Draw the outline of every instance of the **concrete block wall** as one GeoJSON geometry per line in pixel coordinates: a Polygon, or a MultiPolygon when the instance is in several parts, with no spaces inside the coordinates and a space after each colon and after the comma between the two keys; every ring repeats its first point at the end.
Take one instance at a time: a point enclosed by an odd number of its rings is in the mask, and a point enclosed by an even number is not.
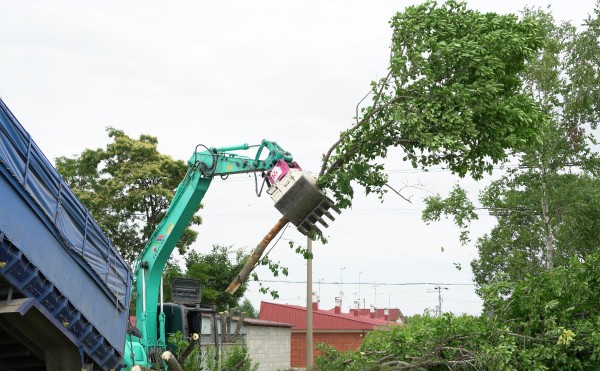
{"type": "Polygon", "coordinates": [[[247,325],[246,343],[250,355],[251,355],[253,363],[259,363],[259,371],[269,371],[286,370],[290,368],[291,335],[291,329],[287,327],[248,326],[247,325]]]}

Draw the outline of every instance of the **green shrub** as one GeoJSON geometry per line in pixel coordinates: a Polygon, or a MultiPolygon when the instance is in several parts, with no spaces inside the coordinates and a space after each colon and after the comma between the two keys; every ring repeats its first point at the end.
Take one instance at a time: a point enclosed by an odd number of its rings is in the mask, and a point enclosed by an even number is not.
{"type": "MultiPolygon", "coordinates": [[[[184,370],[189,371],[207,370],[210,371],[233,370],[240,371],[255,371],[259,368],[259,363],[253,363],[246,344],[222,347],[221,346],[218,363],[215,357],[215,346],[204,346],[196,345],[183,366],[184,370]]],[[[169,343],[175,346],[177,356],[190,345],[183,337],[179,330],[177,333],[169,337],[169,343]]]]}

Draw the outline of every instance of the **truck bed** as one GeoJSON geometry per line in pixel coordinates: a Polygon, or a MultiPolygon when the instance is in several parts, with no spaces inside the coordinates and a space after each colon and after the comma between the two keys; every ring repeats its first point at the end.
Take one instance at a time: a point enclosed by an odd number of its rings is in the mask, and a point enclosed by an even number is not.
{"type": "Polygon", "coordinates": [[[30,304],[21,306],[21,317],[10,317],[27,319],[26,311],[33,310],[47,320],[46,324],[63,333],[66,339],[82,352],[82,360],[91,360],[102,369],[119,368],[122,361],[129,308],[131,277],[130,268],[100,229],[86,209],[75,196],[2,100],[0,98],[0,276],[10,287],[0,299],[0,306],[9,304],[13,296],[32,300],[30,304]]]}

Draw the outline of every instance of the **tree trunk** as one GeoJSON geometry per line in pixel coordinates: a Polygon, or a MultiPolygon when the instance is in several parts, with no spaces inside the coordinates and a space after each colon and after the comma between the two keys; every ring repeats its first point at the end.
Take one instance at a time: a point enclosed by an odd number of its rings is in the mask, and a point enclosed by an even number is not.
{"type": "Polygon", "coordinates": [[[166,351],[162,353],[162,358],[165,362],[169,371],[184,371],[181,365],[170,351],[166,351]]]}
{"type": "Polygon", "coordinates": [[[216,318],[213,312],[213,315],[211,317],[211,337],[212,343],[216,345],[217,339],[216,335],[217,336],[216,332],[217,328],[216,322],[216,318]]]}
{"type": "Polygon", "coordinates": [[[232,317],[231,310],[229,310],[227,314],[226,321],[226,333],[228,342],[230,342],[231,338],[231,323],[232,317]]]}
{"type": "Polygon", "coordinates": [[[542,210],[542,216],[544,227],[544,233],[546,245],[545,247],[546,253],[546,269],[551,270],[553,267],[553,260],[554,244],[553,237],[551,229],[550,220],[548,200],[548,195],[546,181],[545,177],[546,173],[546,165],[542,163],[541,172],[542,178],[542,182],[541,186],[542,192],[541,204],[542,210]]]}
{"type": "Polygon", "coordinates": [[[221,334],[221,344],[223,344],[227,342],[227,335],[226,318],[226,314],[225,312],[221,312],[220,314],[221,334]]]}
{"type": "Polygon", "coordinates": [[[233,343],[237,342],[238,337],[239,339],[241,329],[245,318],[246,313],[245,312],[241,312],[238,318],[234,332],[232,341],[233,343]]]}
{"type": "Polygon", "coordinates": [[[191,353],[198,342],[200,338],[198,334],[194,333],[191,337],[189,344],[186,348],[180,355],[178,358],[178,362],[182,365],[186,363],[185,362],[191,353]]]}
{"type": "Polygon", "coordinates": [[[227,293],[232,294],[245,282],[258,263],[267,246],[288,222],[287,217],[281,217],[263,239],[256,247],[248,261],[239,273],[230,284],[226,290],[227,293]]]}

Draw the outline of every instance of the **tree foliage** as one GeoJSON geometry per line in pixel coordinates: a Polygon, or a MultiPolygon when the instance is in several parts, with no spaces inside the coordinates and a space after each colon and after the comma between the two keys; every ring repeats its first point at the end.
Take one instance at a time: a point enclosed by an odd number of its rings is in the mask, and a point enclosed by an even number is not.
{"type": "Polygon", "coordinates": [[[441,317],[432,317],[428,315],[410,317],[405,325],[378,330],[368,334],[358,351],[341,354],[330,348],[322,347],[323,354],[317,361],[320,370],[412,370],[484,370],[591,370],[600,368],[600,316],[597,309],[600,304],[600,293],[596,288],[600,281],[600,254],[596,253],[587,256],[585,263],[574,257],[565,266],[542,272],[536,276],[530,276],[517,283],[501,282],[482,289],[487,314],[480,317],[445,314],[441,317]]]}
{"type": "MultiPolygon", "coordinates": [[[[600,234],[599,206],[600,200],[598,156],[592,149],[596,142],[589,130],[595,127],[598,119],[598,91],[600,59],[590,50],[598,50],[598,27],[599,11],[597,7],[594,18],[588,18],[585,28],[580,32],[570,23],[558,24],[547,10],[526,9],[522,16],[538,23],[545,41],[536,58],[530,60],[520,75],[524,82],[524,92],[532,96],[548,118],[540,128],[540,141],[524,147],[515,160],[519,165],[508,169],[502,178],[494,181],[480,194],[479,203],[498,219],[497,226],[477,241],[479,256],[472,264],[476,282],[481,285],[500,280],[518,280],[546,269],[566,264],[571,256],[577,256],[581,259],[597,247],[600,234]]],[[[468,230],[469,222],[478,216],[467,213],[475,207],[462,193],[458,198],[456,190],[445,199],[438,196],[429,198],[427,212],[423,216],[426,221],[438,220],[441,214],[452,215],[463,232],[468,230]],[[450,204],[454,208],[443,208],[450,204]]]]}
{"type": "Polygon", "coordinates": [[[339,139],[324,156],[319,185],[332,191],[341,207],[349,206],[353,196],[353,181],[363,186],[367,194],[371,193],[384,194],[387,181],[382,161],[391,147],[401,147],[407,159],[415,168],[441,164],[460,176],[471,175],[476,178],[491,170],[493,165],[507,158],[507,150],[516,149],[537,141],[537,131],[546,118],[530,97],[522,92],[522,84],[518,74],[524,69],[527,60],[534,56],[543,41],[536,22],[530,19],[519,20],[515,15],[500,15],[469,10],[464,3],[449,1],[441,5],[431,0],[423,4],[409,7],[395,15],[390,23],[393,31],[389,69],[386,77],[372,84],[370,105],[362,109],[354,126],[341,134],[339,139]]]}
{"type": "Polygon", "coordinates": [[[246,284],[242,285],[233,295],[226,293],[225,290],[239,271],[242,269],[248,257],[241,249],[235,250],[231,247],[214,245],[210,254],[200,254],[194,251],[188,254],[185,259],[187,271],[186,276],[200,279],[203,285],[202,293],[204,304],[212,304],[216,305],[218,310],[237,307],[238,301],[244,294],[247,288],[246,284]]]}
{"type": "Polygon", "coordinates": [[[481,285],[501,280],[519,281],[530,274],[535,274],[548,269],[548,254],[549,242],[552,249],[552,267],[564,266],[573,255],[582,259],[591,252],[597,249],[600,232],[600,181],[588,175],[562,174],[545,175],[544,179],[547,186],[546,194],[542,193],[541,177],[528,174],[521,175],[497,181],[482,193],[483,205],[495,211],[498,222],[491,232],[478,240],[477,245],[479,257],[472,264],[476,282],[481,285]],[[550,236],[544,222],[542,207],[542,199],[549,204],[547,215],[549,219],[550,236]]]}
{"type": "Polygon", "coordinates": [[[452,215],[456,224],[460,229],[460,241],[464,244],[469,241],[469,233],[468,229],[470,221],[477,218],[473,204],[469,202],[468,196],[466,191],[457,185],[455,185],[449,196],[444,199],[439,195],[435,195],[428,197],[426,207],[422,213],[422,219],[429,221],[440,221],[443,215],[452,215]]]}
{"type": "MultiPolygon", "coordinates": [[[[108,127],[107,132],[112,141],[105,148],[87,149],[77,156],[71,158],[63,157],[56,158],[56,168],[75,194],[88,209],[103,231],[117,248],[123,257],[130,263],[137,257],[168,208],[179,182],[184,178],[187,168],[183,161],[177,161],[158,152],[156,138],[148,135],[140,135],[139,139],[133,139],[120,130],[108,127]]],[[[184,253],[189,245],[195,241],[197,233],[188,227],[177,245],[180,252],[184,253]]],[[[198,224],[202,221],[199,216],[195,216],[190,224],[198,224]]]]}
{"type": "Polygon", "coordinates": [[[257,311],[252,304],[249,299],[245,298],[242,302],[237,308],[237,311],[241,313],[241,312],[245,313],[246,318],[258,318],[258,313],[257,311]]]}
{"type": "MultiPolygon", "coordinates": [[[[103,231],[108,236],[124,258],[131,263],[140,253],[156,227],[164,217],[179,183],[184,179],[187,167],[183,161],[175,161],[170,157],[157,152],[158,139],[148,135],[142,135],[137,139],[131,138],[122,131],[108,127],[107,132],[112,141],[105,148],[87,149],[77,156],[71,158],[61,157],[56,159],[57,170],[98,223],[103,231]]],[[[234,295],[225,294],[225,289],[241,269],[247,258],[241,250],[215,245],[209,253],[203,254],[192,252],[185,256],[185,270],[172,261],[167,262],[164,272],[164,294],[167,301],[171,299],[171,283],[174,278],[183,277],[200,279],[203,287],[203,304],[216,305],[219,310],[236,307],[248,286],[242,285],[234,295]]],[[[177,245],[180,254],[185,254],[189,246],[195,241],[197,234],[190,226],[202,223],[200,216],[195,215],[177,245]]]]}
{"type": "Polygon", "coordinates": [[[203,254],[196,251],[191,251],[184,257],[185,263],[185,269],[180,268],[177,264],[171,262],[167,265],[164,275],[165,300],[171,300],[171,293],[170,289],[171,283],[174,278],[191,278],[200,280],[202,293],[202,305],[216,306],[218,311],[222,311],[230,308],[237,308],[239,301],[243,296],[247,289],[247,284],[243,284],[235,293],[231,295],[226,293],[225,290],[244,265],[248,257],[241,249],[236,250],[231,247],[217,245],[213,245],[212,250],[203,254]]]}
{"type": "MultiPolygon", "coordinates": [[[[427,315],[409,318],[406,326],[375,331],[367,336],[359,351],[341,354],[325,346],[317,364],[321,370],[459,369],[464,370],[575,370],[600,369],[600,292],[596,289],[600,283],[598,242],[600,200],[597,155],[591,150],[595,142],[589,131],[598,121],[598,94],[600,63],[599,34],[600,1],[593,16],[588,19],[582,32],[568,23],[557,24],[548,11],[525,9],[522,22],[535,23],[545,42],[534,58],[530,58],[517,75],[523,82],[521,93],[533,99],[545,118],[537,125],[539,140],[526,143],[514,154],[518,164],[484,190],[479,201],[499,222],[489,234],[478,241],[479,257],[473,264],[480,295],[484,301],[485,314],[479,317],[446,314],[438,319],[427,315]]],[[[461,188],[455,187],[448,198],[431,197],[424,218],[430,221],[438,220],[443,214],[452,216],[465,233],[475,217],[475,207],[461,188]]]]}
{"type": "MultiPolygon", "coordinates": [[[[242,345],[237,345],[219,348],[221,349],[216,358],[216,350],[214,346],[205,346],[203,350],[199,344],[196,345],[182,366],[185,371],[195,371],[199,370],[216,371],[226,370],[247,371],[258,371],[259,364],[253,362],[247,346],[244,342],[242,345]]],[[[189,343],[184,338],[181,332],[179,332],[169,336],[169,343],[174,344],[178,355],[188,347],[189,343]]]]}

